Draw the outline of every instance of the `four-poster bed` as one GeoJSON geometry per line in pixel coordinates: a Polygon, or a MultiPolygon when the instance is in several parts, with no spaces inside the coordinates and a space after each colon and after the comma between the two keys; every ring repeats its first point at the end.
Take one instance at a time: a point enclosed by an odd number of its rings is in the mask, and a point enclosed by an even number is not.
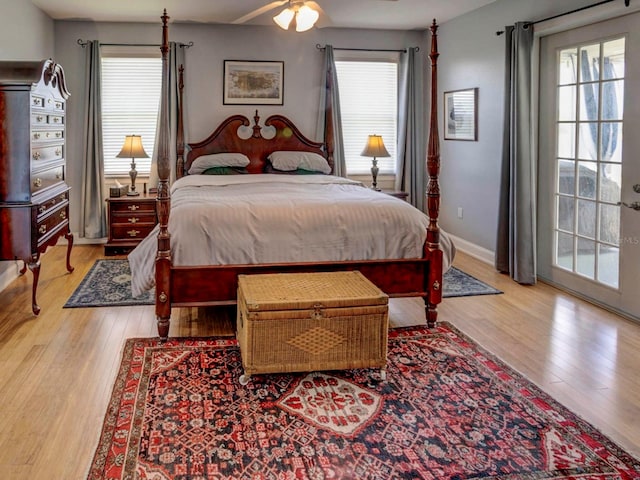
{"type": "MultiPolygon", "coordinates": [[[[431,29],[431,107],[427,167],[429,178],[427,193],[428,216],[403,201],[363,187],[355,182],[330,175],[314,174],[303,180],[303,175],[276,175],[263,173],[276,166],[266,159],[274,152],[302,152],[301,156],[309,155],[314,163],[319,158],[333,168],[332,123],[327,121],[325,144],[308,140],[289,119],[280,115],[272,115],[260,126],[257,110],[252,126],[246,117],[237,114],[224,120],[206,140],[189,145],[187,156],[183,159],[184,140],[180,113],[176,166],[177,181],[170,187],[169,129],[167,99],[168,91],[168,15],[163,14],[162,53],[163,76],[158,148],[158,235],[148,238],[129,255],[134,276],[145,257],[155,256],[150,275],[156,288],[156,312],[159,337],[168,337],[172,307],[232,304],[236,302],[238,274],[358,270],[391,297],[420,297],[424,299],[427,324],[433,328],[437,319],[437,307],[442,298],[443,252],[438,221],[440,195],[438,183],[439,159],[436,68],[438,55],[435,19],[431,29]],[[179,260],[188,257],[195,250],[211,250],[209,246],[196,247],[175,243],[176,238],[190,236],[184,230],[196,231],[175,222],[187,215],[183,191],[195,191],[199,195],[193,204],[194,211],[213,198],[226,200],[238,195],[241,202],[251,203],[243,190],[239,194],[236,189],[266,190],[267,177],[273,181],[279,196],[289,198],[291,223],[301,222],[301,231],[293,232],[296,236],[310,233],[305,216],[322,223],[323,215],[342,216],[348,205],[374,204],[390,218],[408,215],[419,220],[421,238],[416,252],[410,245],[398,247],[405,250],[397,252],[384,243],[387,237],[393,245],[400,238],[411,237],[411,232],[405,234],[399,220],[389,228],[373,234],[377,245],[366,245],[355,255],[342,245],[329,253],[319,250],[318,257],[305,257],[307,244],[280,248],[273,261],[236,261],[238,252],[231,252],[231,260],[205,261],[179,260]],[[206,159],[215,159],[230,152],[242,152],[248,163],[232,166],[243,174],[219,176],[188,174],[194,165],[206,159]],[[307,190],[314,199],[329,197],[327,208],[312,202],[308,210],[299,190],[307,190]],[[303,252],[301,259],[292,261],[286,254],[296,255],[296,248],[303,252]],[[345,204],[336,203],[341,194],[345,192],[345,204]],[[217,188],[216,193],[209,193],[209,184],[217,188]],[[372,253],[382,249],[386,254],[372,253]],[[245,129],[248,135],[238,136],[245,129]]],[[[246,214],[241,210],[233,211],[239,221],[253,221],[260,203],[267,203],[277,198],[272,190],[267,201],[253,202],[246,214]]],[[[242,237],[227,233],[239,250],[248,250],[251,258],[257,248],[242,237]]],[[[215,232],[223,223],[198,217],[197,223],[215,232]]],[[[454,250],[446,239],[444,264],[447,269],[454,250]]],[[[338,223],[335,228],[314,232],[319,238],[328,230],[352,230],[338,223]]],[[[263,224],[247,224],[246,229],[259,231],[263,224]]],[[[244,229],[245,224],[236,224],[234,232],[244,229]]],[[[354,231],[367,231],[368,227],[355,226],[354,231]]],[[[362,239],[346,239],[346,244],[356,243],[362,239]]],[[[262,239],[258,237],[253,243],[259,244],[262,239]]],[[[358,213],[353,218],[367,215],[358,213]]],[[[287,225],[273,227],[286,229],[287,225]]]]}

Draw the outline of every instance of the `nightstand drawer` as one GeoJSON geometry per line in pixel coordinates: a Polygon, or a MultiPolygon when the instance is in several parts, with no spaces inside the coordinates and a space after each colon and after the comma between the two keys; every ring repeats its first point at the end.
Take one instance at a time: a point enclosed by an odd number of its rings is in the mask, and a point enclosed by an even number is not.
{"type": "Polygon", "coordinates": [[[382,190],[382,192],[386,194],[406,201],[408,196],[408,193],[403,191],[391,190],[382,190]]]}
{"type": "Polygon", "coordinates": [[[143,224],[130,225],[120,224],[114,224],[110,225],[110,238],[113,240],[141,241],[143,239],[153,230],[155,223],[145,223],[143,224]]]}
{"type": "Polygon", "coordinates": [[[139,211],[134,213],[126,212],[111,212],[110,223],[112,225],[117,225],[121,224],[128,225],[132,225],[144,223],[150,223],[154,225],[157,223],[155,211],[139,211]]]}
{"type": "Polygon", "coordinates": [[[117,200],[109,199],[110,211],[114,214],[133,214],[131,213],[140,214],[145,212],[147,213],[152,212],[155,216],[155,199],[142,201],[138,200],[127,200],[122,196],[123,200],[117,200]]]}

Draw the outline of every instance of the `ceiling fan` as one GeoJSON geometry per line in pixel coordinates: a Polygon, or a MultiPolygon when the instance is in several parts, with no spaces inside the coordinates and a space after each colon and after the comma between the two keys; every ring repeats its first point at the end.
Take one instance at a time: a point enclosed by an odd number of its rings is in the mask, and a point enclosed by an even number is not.
{"type": "MultiPolygon", "coordinates": [[[[283,29],[287,30],[291,24],[294,24],[296,31],[301,32],[311,29],[316,23],[321,16],[325,25],[329,23],[329,17],[315,0],[275,0],[233,21],[232,24],[241,24],[251,20],[270,11],[287,4],[287,7],[277,15],[273,17],[274,22],[283,29]]],[[[385,0],[388,1],[398,1],[396,0],[385,0]]]]}

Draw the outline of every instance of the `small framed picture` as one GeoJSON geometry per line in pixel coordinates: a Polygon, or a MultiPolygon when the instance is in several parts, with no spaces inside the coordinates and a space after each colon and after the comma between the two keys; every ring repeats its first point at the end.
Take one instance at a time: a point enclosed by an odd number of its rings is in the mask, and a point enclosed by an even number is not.
{"type": "Polygon", "coordinates": [[[224,81],[223,104],[228,105],[283,105],[284,71],[284,61],[250,61],[224,60],[224,81]]]}
{"type": "Polygon", "coordinates": [[[477,117],[478,95],[478,88],[471,88],[466,89],[444,92],[444,140],[456,140],[477,141],[477,117]]]}

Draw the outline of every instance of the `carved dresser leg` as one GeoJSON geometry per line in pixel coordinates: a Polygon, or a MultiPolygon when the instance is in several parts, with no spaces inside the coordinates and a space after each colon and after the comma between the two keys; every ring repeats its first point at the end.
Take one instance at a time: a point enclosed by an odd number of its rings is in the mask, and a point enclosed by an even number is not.
{"type": "Polygon", "coordinates": [[[33,275],[32,296],[32,310],[34,315],[38,315],[41,310],[37,303],[36,298],[39,277],[40,269],[40,255],[41,254],[37,253],[32,255],[32,256],[28,262],[25,259],[25,266],[28,265],[29,271],[30,269],[33,275]]]}
{"type": "Polygon", "coordinates": [[[70,257],[73,244],[74,238],[73,234],[69,231],[65,234],[65,237],[68,243],[67,247],[66,260],[66,266],[67,270],[69,273],[73,272],[74,268],[70,263],[70,257]]]}

